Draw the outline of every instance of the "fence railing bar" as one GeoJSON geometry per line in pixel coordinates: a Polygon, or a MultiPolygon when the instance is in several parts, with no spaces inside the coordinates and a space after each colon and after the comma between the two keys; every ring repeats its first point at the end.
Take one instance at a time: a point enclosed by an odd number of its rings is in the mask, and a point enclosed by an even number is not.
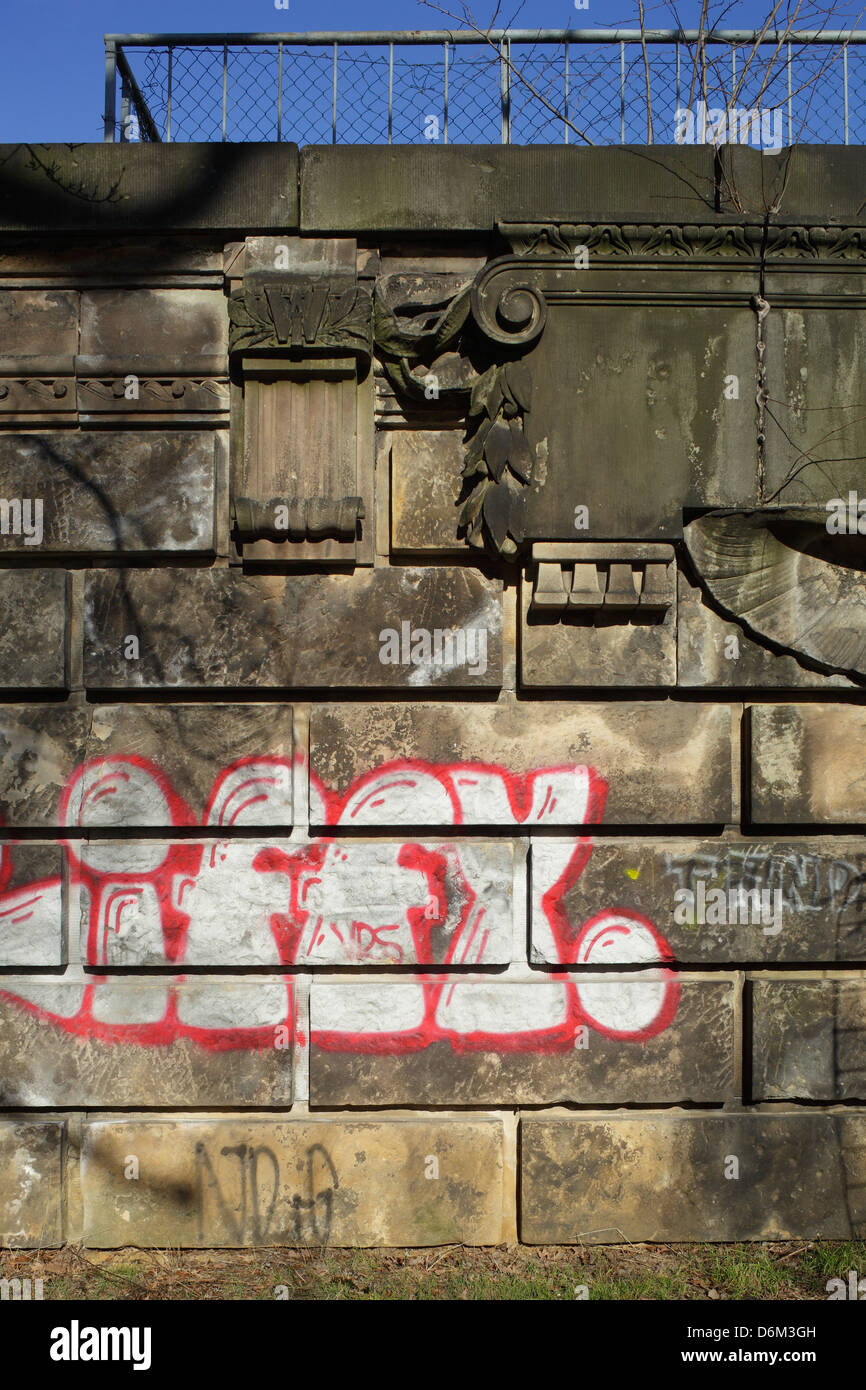
{"type": "Polygon", "coordinates": [[[105,94],[104,117],[104,142],[114,142],[116,138],[116,93],[117,47],[115,41],[106,36],[105,45],[105,94]]]}
{"type": "Polygon", "coordinates": [[[333,45],[333,84],[332,107],[332,143],[337,144],[337,110],[338,88],[338,43],[335,41],[333,45]]]}
{"type": "Polygon", "coordinates": [[[848,52],[847,45],[843,47],[843,96],[844,118],[844,144],[848,146],[849,140],[849,97],[848,74],[848,52]]]}
{"type": "Polygon", "coordinates": [[[392,42],[389,46],[389,70],[388,93],[388,144],[392,144],[393,99],[393,82],[394,60],[394,46],[392,42]]]}
{"type": "Polygon", "coordinates": [[[283,45],[281,41],[278,46],[278,97],[277,120],[277,142],[281,141],[282,92],[282,87],[283,45]]]}
{"type": "Polygon", "coordinates": [[[129,86],[126,78],[122,76],[121,83],[121,104],[120,127],[120,140],[124,143],[128,141],[128,134],[130,101],[129,86]]]}
{"type": "Polygon", "coordinates": [[[116,53],[116,70],[126,82],[129,90],[131,101],[139,122],[139,131],[149,142],[160,143],[162,138],[133,73],[122,50],[118,49],[116,53]]]}
{"type": "MultiPolygon", "coordinates": [[[[392,42],[405,46],[429,46],[443,43],[479,45],[477,32],[456,30],[391,31],[314,31],[307,33],[244,33],[105,34],[105,42],[124,47],[166,47],[170,46],[219,47],[226,43],[230,46],[275,46],[279,41],[287,45],[329,47],[336,43],[343,47],[384,46],[392,42]]],[[[757,30],[715,30],[711,33],[697,29],[663,29],[649,30],[617,29],[552,30],[494,29],[485,32],[485,40],[530,44],[607,44],[643,42],[650,44],[701,43],[714,46],[754,43],[758,36],[757,30]]],[[[760,41],[763,47],[777,46],[783,43],[816,45],[866,44],[866,30],[777,30],[767,30],[760,41]]]]}
{"type": "Polygon", "coordinates": [[[621,146],[625,144],[626,122],[625,81],[625,43],[620,41],[620,112],[621,118],[620,141],[621,146]]]}
{"type": "Polygon", "coordinates": [[[792,46],[790,42],[787,45],[787,101],[788,123],[788,144],[793,145],[793,109],[792,86],[792,46]]]}
{"type": "Polygon", "coordinates": [[[443,123],[443,143],[448,144],[448,122],[449,82],[449,42],[446,38],[444,45],[444,100],[443,123]]]}
{"type": "Polygon", "coordinates": [[[564,46],[564,122],[563,126],[564,134],[564,143],[567,145],[569,141],[569,49],[567,40],[564,46]]]}
{"type": "Polygon", "coordinates": [[[500,139],[502,144],[511,144],[510,83],[510,69],[508,63],[510,56],[510,41],[504,37],[500,42],[500,86],[501,124],[500,139]]]}
{"type": "Polygon", "coordinates": [[[221,139],[224,143],[226,139],[227,103],[227,78],[228,56],[228,46],[226,43],[223,47],[222,97],[221,139]]]}
{"type": "Polygon", "coordinates": [[[168,66],[167,89],[167,110],[166,141],[171,142],[172,96],[173,58],[173,45],[168,45],[168,66]]]}

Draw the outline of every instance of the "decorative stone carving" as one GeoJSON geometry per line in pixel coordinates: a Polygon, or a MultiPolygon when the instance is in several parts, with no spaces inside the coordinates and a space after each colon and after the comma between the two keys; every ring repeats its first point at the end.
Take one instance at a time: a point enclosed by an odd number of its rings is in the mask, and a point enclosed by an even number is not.
{"type": "Polygon", "coordinates": [[[812,227],[779,226],[766,229],[763,223],[739,225],[700,224],[601,224],[500,222],[498,229],[517,255],[565,255],[573,258],[576,247],[586,247],[594,258],[641,260],[677,259],[746,260],[866,261],[866,229],[859,227],[812,227]]]}
{"type": "Polygon", "coordinates": [[[229,299],[230,335],[230,352],[292,348],[302,348],[307,352],[337,349],[368,360],[371,352],[371,296],[369,290],[356,285],[298,283],[291,278],[249,283],[229,299]]]}
{"type": "Polygon", "coordinates": [[[313,563],[372,562],[372,533],[362,523],[372,512],[372,417],[366,430],[359,420],[359,393],[368,374],[372,345],[372,293],[357,277],[355,240],[326,240],[297,237],[249,237],[245,244],[243,282],[228,298],[230,353],[242,376],[244,393],[243,460],[235,469],[235,539],[243,548],[243,559],[313,563]],[[274,509],[288,504],[287,525],[274,524],[274,509]]]}
{"type": "Polygon", "coordinates": [[[676,574],[673,547],[665,545],[627,545],[583,543],[564,545],[538,543],[533,546],[532,555],[537,567],[530,608],[594,611],[605,610],[605,616],[612,618],[618,614],[624,622],[628,620],[629,610],[640,608],[642,614],[662,614],[675,603],[676,574]]]}
{"type": "Polygon", "coordinates": [[[272,499],[266,503],[244,498],[237,498],[232,505],[232,518],[238,537],[243,541],[262,539],[285,541],[319,540],[330,536],[345,541],[355,538],[358,524],[366,515],[361,497],[348,497],[339,499],[319,498],[272,499]]]}
{"type": "Polygon", "coordinates": [[[467,416],[460,522],[469,545],[488,546],[505,557],[514,557],[525,538],[523,489],[532,479],[535,459],[524,432],[524,419],[530,408],[531,378],[519,356],[543,332],[547,308],[538,290],[514,275],[511,257],[503,264],[496,261],[485,268],[471,285],[465,285],[418,324],[404,312],[413,305],[389,306],[388,285],[377,287],[373,335],[386,372],[396,390],[412,399],[439,399],[467,416]]]}
{"type": "Polygon", "coordinates": [[[686,526],[683,537],[699,575],[716,606],[758,641],[789,653],[824,672],[863,677],[866,673],[866,596],[860,535],[829,535],[825,508],[766,508],[750,511],[725,511],[706,515],[686,526]]]}

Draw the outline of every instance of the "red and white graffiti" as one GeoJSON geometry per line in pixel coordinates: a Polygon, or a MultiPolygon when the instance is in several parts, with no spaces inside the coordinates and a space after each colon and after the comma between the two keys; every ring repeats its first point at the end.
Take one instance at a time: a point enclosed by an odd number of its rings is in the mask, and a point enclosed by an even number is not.
{"type": "MultiPolygon", "coordinates": [[[[546,956],[565,967],[646,966],[625,979],[575,973],[507,983],[464,972],[503,962],[502,939],[512,928],[491,903],[478,844],[470,838],[431,845],[415,841],[363,841],[337,833],[347,826],[399,832],[400,826],[515,827],[524,833],[540,826],[591,826],[601,821],[607,784],[584,766],[552,766],[519,777],[489,764],[394,761],[360,777],[341,797],[310,772],[310,826],[335,832],[300,842],[214,837],[222,827],[291,827],[292,763],[284,758],[239,759],[218,776],[200,821],[157,766],[137,756],[116,756],[84,763],[70,777],[61,800],[61,824],[84,834],[63,838],[70,885],[81,894],[87,916],[84,960],[93,969],[127,965],[176,967],[269,966],[281,975],[246,993],[242,1022],[230,1013],[226,984],[203,983],[194,991],[175,989],[183,974],[137,990],[121,977],[98,975],[74,987],[35,980],[0,995],[73,1034],[126,1044],[165,1045],[183,1036],[208,1049],[271,1047],[277,1031],[295,1032],[292,980],[283,969],[348,965],[420,967],[385,990],[365,976],[350,990],[322,985],[310,1041],[323,1049],[355,1052],[408,1053],[445,1040],[456,1050],[559,1052],[574,1047],[579,1030],[593,1029],[611,1038],[641,1043],[665,1029],[676,1014],[680,985],[664,965],[671,953],[652,923],[634,913],[602,910],[581,925],[569,922],[563,902],[589,860],[593,842],[585,835],[567,839],[539,837],[533,846],[532,909],[536,932],[549,933],[546,956]],[[135,827],[203,827],[208,840],[134,838],[135,827]],[[125,839],[107,838],[110,830],[124,830],[125,839]]],[[[0,863],[0,941],[31,930],[41,915],[58,920],[61,885],[55,878],[7,891],[12,850],[4,843],[0,863]]]]}

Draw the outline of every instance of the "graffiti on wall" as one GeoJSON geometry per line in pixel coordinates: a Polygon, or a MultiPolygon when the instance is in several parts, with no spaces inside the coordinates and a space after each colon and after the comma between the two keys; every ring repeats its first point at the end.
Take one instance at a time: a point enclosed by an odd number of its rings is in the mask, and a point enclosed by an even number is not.
{"type": "MultiPolygon", "coordinates": [[[[469,837],[431,845],[417,840],[365,842],[338,834],[342,827],[398,830],[402,825],[514,827],[519,834],[546,825],[585,827],[601,822],[607,787],[595,771],[582,765],[551,767],[518,776],[490,764],[393,761],[363,775],[340,796],[310,772],[310,825],[336,832],[298,841],[218,836],[220,829],[291,826],[292,761],[271,757],[241,759],[221,771],[199,819],[155,764],[136,756],[116,756],[84,763],[70,776],[61,800],[61,823],[71,834],[62,840],[69,882],[86,906],[85,961],[94,971],[123,963],[163,967],[268,966],[280,973],[302,966],[417,966],[413,974],[399,974],[400,991],[342,990],[343,1011],[310,1035],[317,1046],[342,1051],[407,1052],[445,1040],[456,1050],[562,1051],[589,1029],[623,1041],[643,1042],[666,1028],[676,1013],[680,985],[664,966],[670,950],[651,922],[635,913],[601,909],[583,924],[569,923],[563,901],[591,858],[591,838],[542,838],[532,873],[533,918],[561,966],[643,965],[648,971],[616,982],[561,974],[497,989],[459,973],[504,962],[492,953],[493,923],[478,843],[469,837]],[[209,838],[112,838],[111,830],[134,834],[135,828],[201,827],[209,838]]],[[[122,1012],[123,981],[96,974],[76,987],[36,983],[6,997],[73,1034],[122,1043],[162,1046],[184,1036],[210,1049],[270,1047],[296,1030],[291,975],[263,982],[243,1019],[207,1018],[208,985],[201,984],[195,1006],[172,981],[136,993],[136,1016],[122,1012]]],[[[26,932],[39,912],[59,920],[61,880],[51,879],[0,892],[0,932],[26,932]]],[[[2,845],[0,891],[8,884],[13,848],[2,845]]],[[[221,983],[210,997],[227,996],[221,983]]]]}

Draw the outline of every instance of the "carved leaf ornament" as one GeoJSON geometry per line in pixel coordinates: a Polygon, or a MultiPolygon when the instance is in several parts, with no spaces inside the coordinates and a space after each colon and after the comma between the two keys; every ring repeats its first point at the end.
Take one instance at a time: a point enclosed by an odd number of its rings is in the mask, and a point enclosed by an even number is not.
{"type": "Polygon", "coordinates": [[[531,407],[531,372],[521,357],[542,332],[547,310],[540,292],[532,284],[512,283],[511,276],[522,271],[509,256],[484,266],[476,280],[443,302],[427,306],[428,312],[419,323],[410,318],[413,304],[388,305],[382,288],[377,286],[373,314],[373,339],[388,377],[397,393],[414,400],[425,400],[425,383],[447,356],[457,356],[461,368],[457,382],[438,391],[437,398],[466,412],[466,428],[460,524],[470,545],[489,548],[506,559],[515,557],[524,540],[524,490],[533,478],[534,456],[524,430],[525,417],[531,407]]]}

